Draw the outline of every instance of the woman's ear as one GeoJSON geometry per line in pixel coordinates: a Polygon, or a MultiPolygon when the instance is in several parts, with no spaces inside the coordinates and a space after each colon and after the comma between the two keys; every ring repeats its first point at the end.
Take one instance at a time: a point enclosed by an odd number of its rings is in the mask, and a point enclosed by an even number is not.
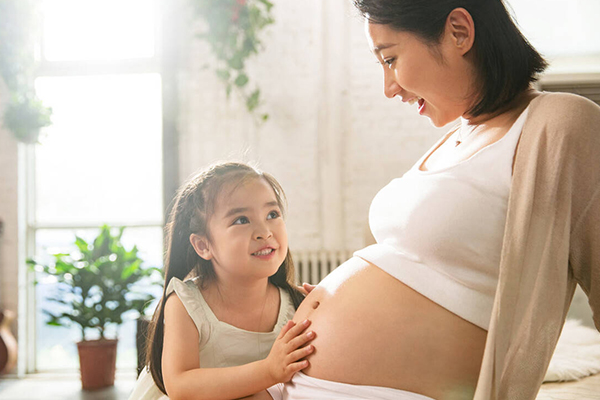
{"type": "Polygon", "coordinates": [[[463,55],[467,53],[473,47],[475,36],[475,29],[472,17],[466,9],[462,8],[456,8],[449,13],[446,23],[446,30],[445,34],[448,35],[456,49],[463,55]]]}
{"type": "Polygon", "coordinates": [[[208,239],[204,236],[199,235],[195,234],[191,234],[189,239],[191,244],[198,255],[202,258],[208,261],[213,257],[212,253],[210,249],[208,239]]]}

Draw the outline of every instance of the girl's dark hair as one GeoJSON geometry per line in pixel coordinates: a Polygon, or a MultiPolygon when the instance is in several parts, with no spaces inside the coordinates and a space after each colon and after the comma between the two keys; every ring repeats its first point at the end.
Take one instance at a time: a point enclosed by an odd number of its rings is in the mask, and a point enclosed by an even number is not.
{"type": "Polygon", "coordinates": [[[479,96],[474,105],[467,113],[472,116],[498,112],[508,107],[517,96],[529,87],[530,83],[536,81],[538,74],[545,70],[547,63],[522,34],[508,12],[502,0],[429,0],[425,1],[405,0],[353,0],[354,5],[367,20],[373,23],[387,25],[396,30],[414,33],[429,45],[434,46],[441,42],[447,18],[451,11],[457,8],[464,8],[471,14],[475,27],[475,38],[473,47],[475,68],[480,83],[479,96]]]}
{"type": "MultiPolygon", "coordinates": [[[[245,164],[229,162],[214,165],[196,175],[180,188],[174,200],[174,204],[165,228],[166,253],[164,266],[165,284],[162,297],[156,309],[150,326],[146,353],[147,357],[146,363],[158,388],[166,394],[162,371],[162,359],[164,327],[164,308],[167,296],[166,290],[170,281],[174,277],[183,280],[189,277],[197,276],[201,287],[216,278],[212,263],[199,257],[190,243],[190,235],[193,233],[211,238],[208,229],[208,220],[214,209],[216,199],[224,185],[241,183],[248,179],[264,179],[274,191],[280,210],[285,213],[285,195],[281,186],[272,176],[245,164]]],[[[293,261],[288,248],[287,256],[276,273],[269,278],[270,283],[287,291],[290,295],[296,309],[304,298],[296,288],[293,261]]]]}

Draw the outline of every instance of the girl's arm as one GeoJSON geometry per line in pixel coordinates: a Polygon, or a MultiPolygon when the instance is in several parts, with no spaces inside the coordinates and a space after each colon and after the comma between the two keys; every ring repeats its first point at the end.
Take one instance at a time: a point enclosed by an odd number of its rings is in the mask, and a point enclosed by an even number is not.
{"type": "Polygon", "coordinates": [[[171,400],[199,399],[231,400],[257,393],[277,383],[289,381],[294,373],[308,367],[308,360],[298,361],[312,352],[314,348],[310,345],[299,348],[315,337],[313,332],[303,333],[309,325],[309,321],[296,325],[291,320],[284,326],[266,359],[235,367],[219,368],[199,368],[201,361],[199,357],[199,335],[196,327],[178,296],[170,296],[165,305],[165,320],[162,368],[165,387],[171,400]]]}

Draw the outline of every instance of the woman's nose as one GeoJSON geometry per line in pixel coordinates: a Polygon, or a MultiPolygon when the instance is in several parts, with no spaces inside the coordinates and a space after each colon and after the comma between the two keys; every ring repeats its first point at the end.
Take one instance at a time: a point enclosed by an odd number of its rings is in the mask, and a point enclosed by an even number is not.
{"type": "Polygon", "coordinates": [[[391,99],[398,95],[402,89],[396,81],[393,71],[390,70],[386,67],[384,67],[384,92],[385,96],[391,99]]]}

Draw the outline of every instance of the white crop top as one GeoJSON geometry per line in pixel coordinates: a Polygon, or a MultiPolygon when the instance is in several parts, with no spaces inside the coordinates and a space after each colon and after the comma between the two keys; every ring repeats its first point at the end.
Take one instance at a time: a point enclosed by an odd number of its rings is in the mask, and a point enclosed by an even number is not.
{"type": "Polygon", "coordinates": [[[394,179],[377,194],[372,202],[369,217],[369,224],[377,243],[358,251],[353,254],[372,263],[413,289],[466,320],[488,331],[498,279],[500,259],[512,174],[512,165],[517,143],[527,115],[527,108],[509,130],[500,140],[485,147],[466,160],[439,170],[423,171],[419,169],[426,158],[436,147],[429,151],[407,172],[400,178],[394,179]]]}

